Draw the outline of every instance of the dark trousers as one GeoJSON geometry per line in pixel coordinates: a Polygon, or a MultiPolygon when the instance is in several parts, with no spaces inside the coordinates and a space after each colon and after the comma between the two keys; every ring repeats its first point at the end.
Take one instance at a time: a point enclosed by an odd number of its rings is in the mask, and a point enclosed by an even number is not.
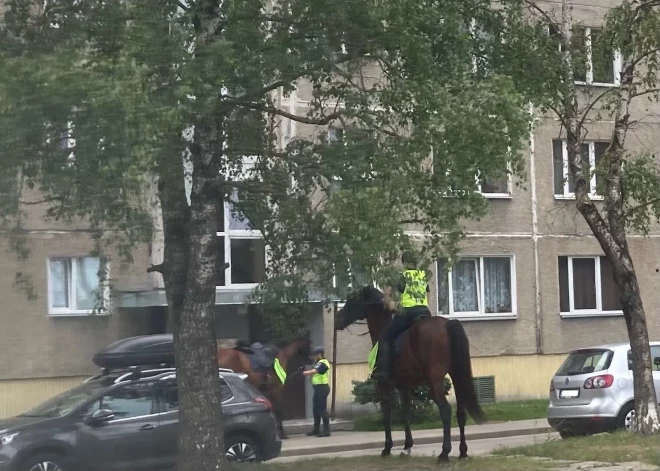
{"type": "Polygon", "coordinates": [[[414,307],[404,308],[401,314],[394,315],[391,321],[381,334],[380,340],[386,342],[393,342],[399,334],[407,328],[419,317],[431,315],[427,306],[412,306],[414,307]]]}
{"type": "Polygon", "coordinates": [[[412,325],[412,323],[420,317],[430,316],[431,314],[427,306],[412,306],[414,307],[404,308],[401,314],[394,315],[391,321],[382,332],[379,338],[379,349],[376,364],[376,368],[372,377],[378,381],[385,380],[390,377],[390,371],[393,358],[394,342],[398,335],[412,325]]]}
{"type": "Polygon", "coordinates": [[[325,384],[313,385],[313,406],[314,426],[314,430],[317,434],[322,420],[323,422],[324,432],[329,433],[329,417],[327,409],[327,401],[330,391],[329,385],[325,384]]]}

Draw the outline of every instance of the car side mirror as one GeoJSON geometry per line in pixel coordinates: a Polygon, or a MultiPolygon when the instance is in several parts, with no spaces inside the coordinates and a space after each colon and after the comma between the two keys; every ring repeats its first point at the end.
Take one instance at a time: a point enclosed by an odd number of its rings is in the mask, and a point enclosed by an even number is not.
{"type": "Polygon", "coordinates": [[[113,411],[108,409],[101,409],[96,411],[89,417],[88,422],[91,424],[99,424],[107,422],[112,420],[116,417],[113,411]]]}
{"type": "Polygon", "coordinates": [[[660,357],[655,357],[654,360],[654,365],[656,366],[660,366],[660,357]]]}

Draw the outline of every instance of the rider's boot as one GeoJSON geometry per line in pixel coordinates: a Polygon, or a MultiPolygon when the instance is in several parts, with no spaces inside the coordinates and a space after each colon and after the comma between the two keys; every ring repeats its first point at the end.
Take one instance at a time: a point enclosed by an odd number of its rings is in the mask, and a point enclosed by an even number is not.
{"type": "Polygon", "coordinates": [[[372,379],[378,382],[388,381],[390,377],[390,355],[391,347],[390,342],[379,342],[376,364],[374,371],[371,375],[372,379]]]}

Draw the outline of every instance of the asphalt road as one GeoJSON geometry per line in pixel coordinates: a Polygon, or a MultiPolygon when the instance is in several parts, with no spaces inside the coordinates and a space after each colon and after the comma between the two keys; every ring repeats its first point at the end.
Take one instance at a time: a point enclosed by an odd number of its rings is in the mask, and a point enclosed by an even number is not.
{"type": "MultiPolygon", "coordinates": [[[[513,447],[545,442],[545,441],[559,439],[559,435],[555,433],[519,436],[500,438],[496,438],[477,440],[468,440],[468,454],[475,456],[490,453],[496,449],[504,447],[513,447]]],[[[270,461],[273,463],[281,463],[301,461],[317,458],[346,458],[380,454],[381,449],[369,449],[344,452],[302,456],[295,456],[280,458],[270,461]]],[[[414,446],[412,453],[415,456],[437,456],[441,450],[441,443],[435,444],[414,446]]],[[[450,456],[458,457],[458,450],[459,442],[455,440],[452,444],[452,451],[450,456]]],[[[400,448],[395,448],[391,454],[396,455],[402,451],[400,448]]]]}

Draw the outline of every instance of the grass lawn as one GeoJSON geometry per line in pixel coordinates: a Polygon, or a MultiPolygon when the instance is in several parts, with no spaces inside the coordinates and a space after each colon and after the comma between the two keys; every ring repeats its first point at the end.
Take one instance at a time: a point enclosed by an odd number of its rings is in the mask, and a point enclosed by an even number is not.
{"type": "Polygon", "coordinates": [[[553,459],[612,462],[623,462],[638,461],[654,465],[660,465],[660,440],[659,436],[643,437],[637,436],[631,433],[620,432],[608,434],[600,434],[592,436],[558,440],[533,445],[511,448],[503,448],[493,452],[498,455],[519,455],[545,457],[553,459]]]}
{"type": "MultiPolygon", "coordinates": [[[[504,402],[489,404],[482,405],[487,421],[492,422],[501,422],[533,419],[537,419],[546,417],[547,399],[535,400],[512,402],[504,402]]],[[[354,429],[357,431],[382,431],[383,429],[381,416],[377,414],[371,415],[354,418],[354,429]]],[[[441,428],[442,424],[438,414],[429,420],[411,425],[413,430],[421,430],[441,428]]],[[[455,407],[453,407],[452,422],[452,427],[457,426],[455,414],[455,407]]],[[[404,427],[398,424],[393,424],[393,430],[400,430],[404,427]]],[[[468,419],[468,424],[475,423],[470,419],[468,419]]]]}
{"type": "Polygon", "coordinates": [[[292,463],[251,465],[244,465],[236,466],[236,471],[289,471],[293,469],[302,470],[339,470],[358,471],[404,470],[413,471],[436,470],[479,471],[545,471],[558,467],[547,462],[538,461],[522,458],[494,457],[476,457],[464,462],[453,458],[447,466],[439,467],[434,457],[420,457],[400,458],[395,455],[388,459],[377,457],[318,459],[299,461],[292,463]]]}

